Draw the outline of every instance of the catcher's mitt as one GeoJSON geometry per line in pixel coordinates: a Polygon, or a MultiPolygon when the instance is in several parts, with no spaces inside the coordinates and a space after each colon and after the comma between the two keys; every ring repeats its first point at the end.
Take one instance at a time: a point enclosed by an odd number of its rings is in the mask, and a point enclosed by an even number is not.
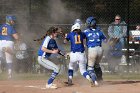
{"type": "Polygon", "coordinates": [[[113,47],[119,42],[119,38],[111,38],[108,43],[109,43],[110,46],[113,47]]]}

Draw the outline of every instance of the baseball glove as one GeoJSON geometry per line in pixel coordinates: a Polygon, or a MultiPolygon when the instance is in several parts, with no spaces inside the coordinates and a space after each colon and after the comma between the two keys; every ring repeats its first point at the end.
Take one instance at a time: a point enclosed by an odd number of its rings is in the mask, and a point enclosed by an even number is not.
{"type": "Polygon", "coordinates": [[[112,38],[109,40],[109,44],[112,48],[113,47],[119,42],[119,38],[112,38]]]}

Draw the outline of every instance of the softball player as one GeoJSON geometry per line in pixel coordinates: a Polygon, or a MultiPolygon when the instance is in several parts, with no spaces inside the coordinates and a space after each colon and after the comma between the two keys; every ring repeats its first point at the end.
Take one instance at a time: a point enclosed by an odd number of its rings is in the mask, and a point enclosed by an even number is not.
{"type": "MultiPolygon", "coordinates": [[[[79,66],[78,61],[77,63],[74,67],[73,70],[74,72],[74,76],[78,76],[78,72],[79,66]]],[[[73,25],[78,23],[79,25],[80,23],[80,30],[82,26],[82,21],[79,19],[75,19],[74,24],[73,25]]],[[[71,32],[74,32],[72,30],[71,28],[71,32]]]]}
{"type": "Polygon", "coordinates": [[[53,70],[53,72],[50,77],[47,84],[46,83],[46,88],[50,88],[55,89],[57,88],[56,84],[53,84],[53,82],[56,76],[58,75],[59,71],[59,67],[52,62],[47,58],[49,58],[51,54],[57,54],[59,52],[57,44],[55,40],[56,37],[58,33],[57,32],[58,28],[52,27],[48,30],[48,31],[47,35],[44,40],[42,44],[39,49],[38,54],[38,60],[39,64],[48,69],[53,70]]]}
{"type": "Polygon", "coordinates": [[[99,64],[102,58],[103,53],[102,44],[102,40],[106,40],[106,37],[100,29],[100,28],[96,26],[96,19],[95,21],[94,17],[88,17],[86,21],[87,27],[84,31],[84,32],[86,36],[86,42],[88,49],[88,67],[87,69],[89,73],[92,78],[92,80],[96,80],[95,76],[96,73],[97,79],[98,80],[102,80],[102,72],[101,68],[99,64]],[[95,74],[94,73],[95,70],[95,74]]]}
{"type": "Polygon", "coordinates": [[[1,55],[5,54],[6,62],[7,62],[8,74],[8,76],[9,80],[12,76],[12,69],[13,55],[14,42],[14,38],[16,40],[18,40],[18,36],[16,31],[15,30],[13,26],[14,24],[15,17],[13,16],[9,16],[11,15],[7,16],[6,17],[6,23],[1,26],[0,29],[0,55],[1,55]]]}
{"type": "MultiPolygon", "coordinates": [[[[72,28],[72,32],[71,32],[66,36],[66,40],[69,41],[70,41],[71,45],[70,61],[69,65],[68,76],[68,85],[72,85],[73,71],[76,64],[77,66],[77,62],[78,62],[81,74],[82,75],[89,81],[90,81],[91,84],[93,84],[93,82],[90,77],[87,71],[86,70],[86,63],[84,57],[85,59],[85,49],[83,43],[83,41],[85,38],[84,32],[83,34],[80,29],[80,24],[77,23],[73,25],[72,28]]],[[[96,80],[95,82],[97,83],[96,80]]]]}

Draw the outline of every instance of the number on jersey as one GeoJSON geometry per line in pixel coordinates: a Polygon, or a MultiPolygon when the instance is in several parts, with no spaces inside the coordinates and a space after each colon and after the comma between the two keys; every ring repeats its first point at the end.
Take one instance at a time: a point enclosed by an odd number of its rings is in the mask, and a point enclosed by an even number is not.
{"type": "Polygon", "coordinates": [[[8,35],[7,31],[7,27],[3,27],[2,30],[2,35],[8,35]]]}
{"type": "Polygon", "coordinates": [[[81,35],[76,36],[78,35],[75,35],[75,44],[80,44],[81,43],[80,36],[81,35]]]}

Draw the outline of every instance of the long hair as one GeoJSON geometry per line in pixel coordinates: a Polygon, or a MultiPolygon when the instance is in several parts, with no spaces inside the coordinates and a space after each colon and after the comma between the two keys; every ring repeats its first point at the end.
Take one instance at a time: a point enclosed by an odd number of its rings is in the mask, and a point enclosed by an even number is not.
{"type": "Polygon", "coordinates": [[[44,39],[45,37],[57,32],[58,28],[53,26],[51,27],[47,30],[46,34],[39,39],[35,39],[34,41],[40,41],[44,39]]]}

